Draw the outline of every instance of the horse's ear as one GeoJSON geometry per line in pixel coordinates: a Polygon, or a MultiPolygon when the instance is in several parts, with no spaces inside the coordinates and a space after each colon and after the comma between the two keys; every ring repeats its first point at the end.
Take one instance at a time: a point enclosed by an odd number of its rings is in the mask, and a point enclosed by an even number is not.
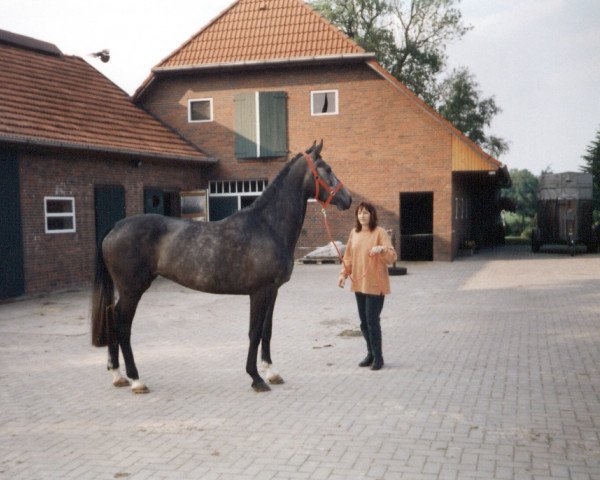
{"type": "Polygon", "coordinates": [[[313,154],[315,159],[319,157],[320,154],[323,147],[323,141],[322,138],[320,142],[314,149],[313,154]]]}
{"type": "Polygon", "coordinates": [[[314,151],[316,144],[316,139],[311,146],[312,147],[309,147],[306,151],[306,153],[310,154],[311,153],[314,151]]]}

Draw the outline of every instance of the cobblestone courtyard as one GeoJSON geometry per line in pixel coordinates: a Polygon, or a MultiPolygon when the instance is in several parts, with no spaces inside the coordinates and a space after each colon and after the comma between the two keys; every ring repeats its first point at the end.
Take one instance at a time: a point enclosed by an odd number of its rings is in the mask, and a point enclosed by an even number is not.
{"type": "Polygon", "coordinates": [[[524,247],[506,247],[445,263],[407,263],[408,276],[392,277],[392,294],[386,298],[382,319],[386,367],[377,373],[356,366],[364,355],[363,339],[354,335],[358,328],[353,295],[336,287],[337,265],[296,265],[291,281],[281,289],[275,311],[272,349],[274,362],[286,382],[265,394],[255,393],[245,372],[249,298],[197,293],[160,279],[143,298],[134,323],[133,346],[141,376],[152,392],[135,396],[127,389],[113,388],[105,368],[106,351],[90,347],[88,291],[67,292],[0,304],[0,478],[13,479],[376,479],[600,479],[600,255],[531,254],[524,247]]]}

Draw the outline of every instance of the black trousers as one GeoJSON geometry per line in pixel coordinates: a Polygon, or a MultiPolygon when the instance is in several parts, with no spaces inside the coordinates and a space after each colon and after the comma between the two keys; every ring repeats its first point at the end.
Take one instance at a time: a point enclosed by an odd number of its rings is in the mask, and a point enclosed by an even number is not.
{"type": "Polygon", "coordinates": [[[382,358],[382,338],[380,322],[380,316],[384,303],[385,295],[372,295],[355,292],[359,316],[361,322],[360,327],[363,335],[367,344],[368,353],[375,358],[382,358]]]}

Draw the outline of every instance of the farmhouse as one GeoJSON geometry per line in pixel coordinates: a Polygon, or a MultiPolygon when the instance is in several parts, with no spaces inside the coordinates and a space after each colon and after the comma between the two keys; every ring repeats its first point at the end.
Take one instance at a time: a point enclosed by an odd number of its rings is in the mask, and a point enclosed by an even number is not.
{"type": "Polygon", "coordinates": [[[204,183],[205,170],[217,162],[131,102],[127,94],[80,58],[64,55],[52,44],[0,30],[0,208],[0,299],[87,283],[93,276],[93,261],[98,240],[118,220],[126,215],[149,212],[180,216],[180,192],[192,191],[204,183]]]}
{"type": "MultiPolygon", "coordinates": [[[[238,0],[152,69],[151,74],[134,95],[135,102],[220,161],[207,180],[210,220],[221,219],[254,200],[290,156],[307,148],[315,140],[324,139],[323,155],[359,202],[362,198],[377,205],[382,226],[391,230],[402,260],[453,260],[464,243],[471,240],[480,245],[492,245],[502,240],[499,205],[500,189],[511,182],[506,167],[479,148],[382,68],[371,53],[365,51],[301,0],[238,0]]],[[[308,210],[297,254],[301,255],[327,241],[316,202],[308,210]]],[[[353,212],[329,213],[336,239],[345,242],[353,221],[353,212]]]]}

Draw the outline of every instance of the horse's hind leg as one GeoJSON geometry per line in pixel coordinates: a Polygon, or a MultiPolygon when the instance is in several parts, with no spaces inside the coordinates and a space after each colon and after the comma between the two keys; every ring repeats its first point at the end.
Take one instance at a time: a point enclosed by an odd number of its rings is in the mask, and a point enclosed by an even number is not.
{"type": "Polygon", "coordinates": [[[272,332],[272,322],[275,303],[278,291],[276,290],[267,301],[261,343],[261,353],[262,365],[266,372],[266,376],[269,383],[274,384],[282,384],[285,382],[280,375],[276,371],[273,366],[270,349],[270,344],[272,332]]]}
{"type": "Polygon", "coordinates": [[[107,367],[112,376],[112,380],[113,386],[118,387],[122,387],[129,386],[130,384],[129,380],[123,376],[120,370],[119,365],[119,345],[117,340],[110,342],[108,349],[108,360],[107,367]]]}
{"type": "Polygon", "coordinates": [[[126,370],[126,374],[132,381],[132,389],[133,393],[148,393],[148,389],[143,382],[140,381],[131,346],[131,331],[133,318],[138,304],[142,294],[133,295],[125,294],[120,294],[119,299],[115,308],[116,312],[115,326],[118,342],[124,359],[126,370]]]}

